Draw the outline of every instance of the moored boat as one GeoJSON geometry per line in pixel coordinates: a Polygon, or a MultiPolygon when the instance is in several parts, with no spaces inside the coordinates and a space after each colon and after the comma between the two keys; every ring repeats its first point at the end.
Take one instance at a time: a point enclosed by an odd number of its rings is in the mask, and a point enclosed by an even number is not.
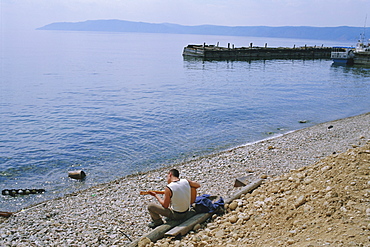
{"type": "Polygon", "coordinates": [[[365,41],[364,43],[364,36],[362,36],[361,40],[359,40],[356,46],[356,48],[354,52],[355,57],[354,58],[354,64],[357,65],[370,65],[370,44],[368,40],[367,44],[365,41]]]}
{"type": "Polygon", "coordinates": [[[352,47],[348,47],[336,46],[337,47],[333,47],[331,53],[331,58],[335,64],[337,64],[350,65],[354,63],[354,50],[356,50],[352,47]]]}

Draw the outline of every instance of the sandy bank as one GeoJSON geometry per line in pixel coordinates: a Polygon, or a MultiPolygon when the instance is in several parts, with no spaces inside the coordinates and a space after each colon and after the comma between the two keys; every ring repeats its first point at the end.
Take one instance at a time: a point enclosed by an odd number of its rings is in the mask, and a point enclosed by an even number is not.
{"type": "Polygon", "coordinates": [[[148,246],[159,246],[163,247],[176,246],[196,247],[213,246],[237,247],[242,246],[297,246],[301,247],[328,246],[370,246],[370,144],[358,148],[350,149],[344,153],[331,155],[319,161],[313,165],[305,166],[267,181],[251,193],[245,194],[227,206],[227,213],[220,216],[215,215],[211,221],[202,225],[196,232],[191,232],[181,239],[181,241],[168,238],[162,239],[156,243],[148,246]]]}

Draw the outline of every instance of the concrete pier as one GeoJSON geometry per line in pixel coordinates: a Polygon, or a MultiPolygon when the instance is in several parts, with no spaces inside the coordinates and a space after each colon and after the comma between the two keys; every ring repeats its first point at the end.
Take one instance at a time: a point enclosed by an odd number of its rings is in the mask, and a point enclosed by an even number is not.
{"type": "Polygon", "coordinates": [[[184,47],[183,54],[184,57],[194,57],[206,59],[223,60],[238,60],[261,59],[318,59],[325,58],[330,59],[331,52],[332,48],[328,47],[307,46],[299,47],[294,46],[293,48],[283,47],[274,48],[272,47],[267,47],[266,43],[264,47],[254,47],[252,42],[249,47],[241,47],[237,48],[232,45],[228,44],[228,47],[222,47],[211,45],[189,45],[184,47]]]}

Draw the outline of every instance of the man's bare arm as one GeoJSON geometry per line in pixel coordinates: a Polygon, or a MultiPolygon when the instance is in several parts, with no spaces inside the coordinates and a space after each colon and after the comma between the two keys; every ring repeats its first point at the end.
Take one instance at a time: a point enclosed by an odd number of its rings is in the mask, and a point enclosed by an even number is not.
{"type": "Polygon", "coordinates": [[[196,189],[200,187],[200,184],[197,182],[193,182],[195,181],[188,180],[189,183],[191,187],[196,189]]]}
{"type": "Polygon", "coordinates": [[[150,195],[155,196],[158,201],[164,208],[168,208],[170,205],[172,192],[171,191],[167,186],[165,189],[163,200],[159,195],[158,197],[158,194],[153,191],[149,191],[150,195]]]}
{"type": "Polygon", "coordinates": [[[197,190],[200,186],[200,184],[196,182],[189,180],[188,181],[191,188],[191,199],[190,204],[192,204],[195,202],[197,195],[197,193],[196,188],[197,190]]]}

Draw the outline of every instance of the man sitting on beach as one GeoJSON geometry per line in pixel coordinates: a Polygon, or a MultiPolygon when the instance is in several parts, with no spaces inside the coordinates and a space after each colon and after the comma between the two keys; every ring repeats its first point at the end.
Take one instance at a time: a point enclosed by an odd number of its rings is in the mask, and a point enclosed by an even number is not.
{"type": "Polygon", "coordinates": [[[164,223],[161,216],[164,216],[171,220],[180,220],[185,218],[192,202],[194,201],[196,194],[196,189],[200,187],[199,183],[185,179],[179,179],[179,171],[175,169],[171,169],[167,175],[167,181],[168,185],[165,187],[164,196],[163,198],[159,197],[157,193],[153,191],[150,191],[149,194],[157,198],[158,202],[162,205],[159,205],[151,202],[148,206],[148,208],[152,221],[148,226],[151,228],[154,228],[164,223]]]}

